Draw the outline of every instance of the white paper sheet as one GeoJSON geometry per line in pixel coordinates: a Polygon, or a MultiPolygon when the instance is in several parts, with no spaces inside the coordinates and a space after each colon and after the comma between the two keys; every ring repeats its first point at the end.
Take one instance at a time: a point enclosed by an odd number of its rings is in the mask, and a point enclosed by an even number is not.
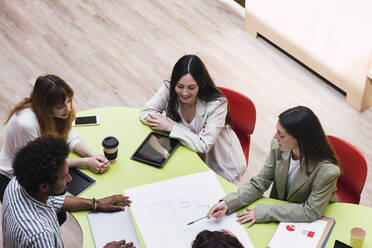
{"type": "Polygon", "coordinates": [[[204,219],[190,225],[188,223],[204,216],[205,216],[211,206],[219,201],[225,194],[214,173],[211,171],[181,177],[128,189],[124,193],[129,196],[132,201],[131,210],[139,228],[147,248],[184,248],[190,248],[192,242],[200,231],[204,230],[208,230],[212,231],[217,230],[226,229],[234,233],[246,248],[254,247],[243,227],[237,223],[235,214],[225,216],[218,220],[214,219],[204,219]]]}
{"type": "Polygon", "coordinates": [[[297,247],[306,248],[315,248],[317,245],[327,224],[327,221],[321,220],[315,220],[317,221],[306,223],[299,223],[281,222],[278,227],[271,240],[268,246],[270,248],[279,248],[283,247],[290,248],[299,248],[297,247]]]}

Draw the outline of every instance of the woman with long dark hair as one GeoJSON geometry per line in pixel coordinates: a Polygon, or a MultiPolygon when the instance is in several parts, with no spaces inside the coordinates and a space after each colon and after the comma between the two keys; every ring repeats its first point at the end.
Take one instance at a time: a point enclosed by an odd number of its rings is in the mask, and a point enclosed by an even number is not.
{"type": "Polygon", "coordinates": [[[169,132],[170,138],[177,138],[184,145],[198,153],[205,163],[213,170],[224,178],[231,182],[237,182],[245,171],[246,165],[244,155],[238,139],[231,127],[227,100],[221,92],[217,89],[206,68],[200,58],[194,55],[185,55],[178,60],[173,69],[170,81],[166,81],[157,92],[144,106],[140,114],[140,119],[154,130],[169,132]]]}
{"type": "Polygon", "coordinates": [[[72,123],[75,117],[75,111],[72,102],[74,93],[70,86],[62,79],[54,75],[39,76],[36,81],[30,97],[26,98],[11,110],[5,123],[7,124],[5,138],[5,142],[0,153],[0,200],[2,201],[3,194],[8,183],[13,176],[13,172],[12,165],[14,156],[17,151],[29,142],[41,136],[52,135],[62,137],[66,139],[69,145],[69,148],[85,158],[74,158],[67,159],[68,164],[71,168],[77,166],[88,169],[96,173],[103,173],[109,166],[109,161],[103,156],[94,154],[80,139],[72,129],[72,123]]]}
{"type": "Polygon", "coordinates": [[[287,110],[280,114],[276,127],[277,131],[272,141],[270,153],[260,173],[238,189],[236,193],[230,193],[208,211],[208,217],[222,217],[225,213],[230,214],[241,208],[246,206],[262,196],[265,191],[273,184],[270,196],[272,198],[290,202],[290,204],[258,204],[253,208],[248,208],[246,212],[237,215],[239,224],[249,222],[249,226],[258,223],[276,221],[291,221],[295,222],[316,220],[322,216],[329,202],[338,201],[335,192],[338,177],[341,173],[335,153],[329,143],[317,116],[308,108],[303,106],[299,106],[287,110]]]}

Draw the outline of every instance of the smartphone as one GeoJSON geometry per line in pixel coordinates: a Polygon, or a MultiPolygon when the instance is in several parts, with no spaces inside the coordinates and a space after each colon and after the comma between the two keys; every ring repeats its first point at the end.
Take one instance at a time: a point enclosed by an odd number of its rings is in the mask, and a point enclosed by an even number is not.
{"type": "Polygon", "coordinates": [[[76,117],[72,124],[74,126],[85,126],[100,125],[98,116],[82,116],[80,117],[76,117]]]}

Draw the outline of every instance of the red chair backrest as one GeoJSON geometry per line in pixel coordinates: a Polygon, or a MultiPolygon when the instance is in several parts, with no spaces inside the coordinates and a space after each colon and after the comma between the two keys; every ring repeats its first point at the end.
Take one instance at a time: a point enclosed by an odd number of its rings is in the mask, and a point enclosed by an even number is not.
{"type": "Polygon", "coordinates": [[[246,159],[246,163],[248,167],[249,156],[250,140],[250,136],[254,130],[256,119],[256,111],[255,107],[253,103],[249,98],[242,94],[234,90],[223,87],[218,87],[219,90],[224,94],[228,101],[229,107],[229,111],[232,123],[232,128],[238,137],[243,150],[244,155],[246,159]]]}
{"type": "Polygon", "coordinates": [[[219,90],[224,94],[228,101],[229,107],[229,111],[232,122],[233,129],[238,136],[239,137],[250,136],[253,132],[255,127],[256,117],[256,110],[254,105],[252,101],[246,96],[234,90],[223,87],[218,87],[219,90]]]}
{"type": "Polygon", "coordinates": [[[358,203],[360,199],[360,195],[363,189],[366,179],[367,175],[367,163],[365,158],[361,152],[355,147],[346,141],[340,138],[334,136],[328,135],[328,139],[335,151],[341,165],[342,173],[338,179],[337,184],[338,191],[347,191],[357,199],[358,203]]]}

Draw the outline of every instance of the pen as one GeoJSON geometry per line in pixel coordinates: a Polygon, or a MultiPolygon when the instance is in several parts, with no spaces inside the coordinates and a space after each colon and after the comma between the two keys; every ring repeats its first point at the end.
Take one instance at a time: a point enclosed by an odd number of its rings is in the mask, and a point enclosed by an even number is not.
{"type": "Polygon", "coordinates": [[[207,218],[207,216],[203,216],[205,217],[202,217],[196,220],[192,221],[186,224],[189,225],[194,224],[196,222],[205,218],[207,218]]]}

